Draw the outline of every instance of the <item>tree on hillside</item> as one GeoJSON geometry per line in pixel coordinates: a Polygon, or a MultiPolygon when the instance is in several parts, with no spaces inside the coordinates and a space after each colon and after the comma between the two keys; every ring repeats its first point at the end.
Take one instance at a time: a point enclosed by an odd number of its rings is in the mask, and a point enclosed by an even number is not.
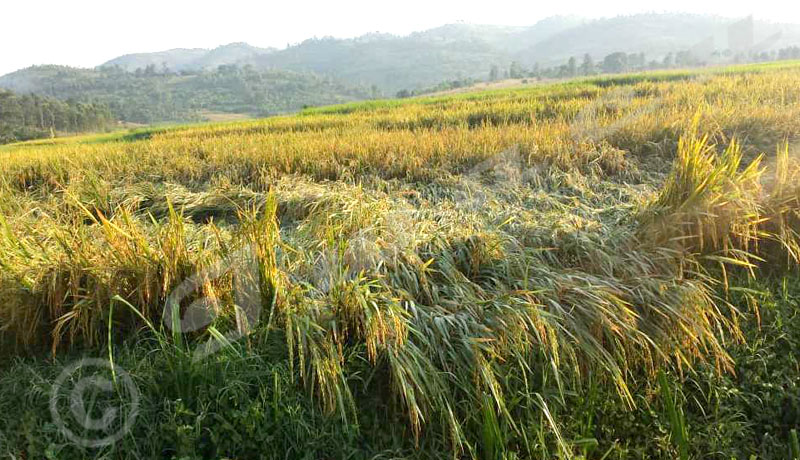
{"type": "Polygon", "coordinates": [[[525,71],[519,62],[513,60],[509,68],[509,78],[523,78],[525,75],[525,71]]]}
{"type": "Polygon", "coordinates": [[[696,65],[698,62],[690,50],[683,50],[685,51],[680,51],[676,53],[675,58],[675,65],[680,66],[687,66],[696,65]]]}
{"type": "Polygon", "coordinates": [[[540,80],[542,76],[541,72],[541,68],[540,63],[536,62],[533,67],[531,71],[531,76],[532,76],[540,80]]]}
{"type": "Polygon", "coordinates": [[[669,52],[664,58],[663,61],[663,65],[665,68],[669,68],[673,66],[674,60],[673,53],[669,52]]]}
{"type": "Polygon", "coordinates": [[[628,57],[627,61],[629,69],[642,69],[646,67],[646,58],[645,53],[641,52],[639,53],[631,53],[628,57]]]}
{"type": "Polygon", "coordinates": [[[784,60],[789,59],[800,59],[800,47],[796,46],[784,48],[778,51],[778,59],[784,60]]]}
{"type": "Polygon", "coordinates": [[[595,65],[591,55],[587,53],[584,55],[582,65],[581,63],[580,71],[581,75],[591,75],[595,73],[594,68],[595,70],[595,65]]]}
{"type": "Polygon", "coordinates": [[[82,103],[72,100],[62,101],[33,94],[20,95],[0,89],[0,144],[38,138],[51,137],[57,132],[75,132],[104,130],[114,122],[107,107],[101,104],[87,103],[82,103]]]}
{"type": "Polygon", "coordinates": [[[490,81],[494,81],[498,80],[499,76],[499,69],[497,65],[492,65],[490,71],[489,75],[489,79],[490,81]]]}
{"type": "Polygon", "coordinates": [[[567,72],[568,76],[573,77],[577,75],[577,67],[576,58],[574,57],[570,57],[567,64],[567,72]]]}
{"type": "Polygon", "coordinates": [[[627,59],[628,57],[626,53],[622,52],[616,52],[606,56],[603,61],[602,67],[604,72],[611,73],[619,73],[623,72],[627,70],[628,64],[627,59]]]}

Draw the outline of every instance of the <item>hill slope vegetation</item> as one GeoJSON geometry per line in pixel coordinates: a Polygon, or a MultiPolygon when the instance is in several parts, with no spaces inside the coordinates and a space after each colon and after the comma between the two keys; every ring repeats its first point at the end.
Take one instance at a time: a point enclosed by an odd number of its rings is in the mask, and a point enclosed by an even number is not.
{"type": "Polygon", "coordinates": [[[131,122],[146,123],[169,121],[188,121],[202,119],[199,110],[264,115],[294,111],[308,105],[331,104],[369,97],[367,90],[342,84],[330,78],[306,73],[280,70],[257,71],[250,67],[220,66],[211,71],[164,73],[153,66],[130,73],[116,67],[104,67],[97,69],[81,69],[58,66],[39,66],[25,69],[0,77],[0,86],[22,93],[31,92],[65,100],[70,99],[106,105],[117,119],[131,122]]]}
{"type": "Polygon", "coordinates": [[[114,125],[113,117],[105,105],[80,103],[71,100],[66,102],[50,98],[34,95],[20,95],[0,89],[0,144],[15,142],[52,136],[58,133],[71,133],[95,131],[101,131],[114,125]]]}

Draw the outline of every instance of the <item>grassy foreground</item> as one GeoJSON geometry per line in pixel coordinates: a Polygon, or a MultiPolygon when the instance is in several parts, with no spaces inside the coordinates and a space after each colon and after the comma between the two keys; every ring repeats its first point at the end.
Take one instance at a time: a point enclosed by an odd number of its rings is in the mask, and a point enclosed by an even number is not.
{"type": "Polygon", "coordinates": [[[129,135],[11,146],[0,151],[0,455],[16,458],[753,458],[800,457],[792,429],[800,428],[800,279],[800,169],[793,145],[800,137],[800,65],[780,65],[693,74],[687,72],[615,77],[522,89],[338,106],[268,120],[143,131],[129,135]],[[83,356],[114,362],[109,390],[87,401],[83,411],[102,419],[104,403],[116,406],[119,417],[104,418],[106,431],[124,428],[121,438],[102,446],[84,446],[73,438],[104,438],[103,430],[74,419],[75,405],[50,407],[61,386],[59,376],[83,356]]]}

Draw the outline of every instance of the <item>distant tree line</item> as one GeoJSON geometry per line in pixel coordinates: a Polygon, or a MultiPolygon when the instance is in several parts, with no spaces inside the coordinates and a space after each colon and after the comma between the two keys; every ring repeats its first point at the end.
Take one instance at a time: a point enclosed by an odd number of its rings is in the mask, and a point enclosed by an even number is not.
{"type": "Polygon", "coordinates": [[[728,50],[724,51],[715,51],[704,55],[693,50],[683,50],[669,53],[658,59],[647,60],[645,53],[635,53],[615,52],[607,55],[601,60],[595,62],[591,55],[585,53],[579,65],[577,57],[570,57],[568,61],[562,65],[543,68],[538,63],[528,70],[518,62],[512,61],[507,69],[502,70],[496,65],[491,66],[488,77],[488,81],[494,81],[504,78],[518,79],[523,78],[566,78],[580,76],[588,76],[606,73],[618,73],[640,71],[701,66],[720,63],[734,63],[763,62],[781,60],[800,59],[800,47],[793,46],[777,50],[745,53],[734,53],[728,50]]]}
{"type": "Polygon", "coordinates": [[[114,118],[106,105],[101,104],[77,102],[73,100],[62,101],[56,99],[33,94],[19,95],[9,91],[0,89],[0,144],[53,136],[58,132],[72,132],[70,133],[104,130],[113,124],[114,118]]]}
{"type": "MultiPolygon", "coordinates": [[[[596,62],[590,54],[584,54],[580,61],[575,57],[570,57],[564,65],[543,67],[536,63],[531,68],[527,68],[517,61],[512,61],[506,69],[496,65],[491,66],[486,81],[491,82],[506,79],[553,79],[604,74],[702,66],[717,63],[733,63],[762,62],[779,60],[800,59],[800,46],[794,46],[768,52],[734,53],[730,51],[714,52],[704,55],[688,50],[667,53],[659,58],[648,60],[644,52],[636,53],[613,52],[596,62]]],[[[434,86],[418,89],[402,89],[395,94],[398,99],[471,86],[482,80],[471,78],[448,80],[434,86]]]]}
{"type": "Polygon", "coordinates": [[[778,60],[791,60],[800,59],[800,46],[794,46],[790,47],[784,48],[778,51],[778,60]]]}
{"type": "Polygon", "coordinates": [[[460,88],[469,87],[478,82],[478,80],[471,78],[463,78],[444,81],[437,85],[420,89],[409,90],[405,89],[401,90],[396,93],[396,98],[406,98],[424,94],[428,94],[436,92],[447,91],[460,88]]]}

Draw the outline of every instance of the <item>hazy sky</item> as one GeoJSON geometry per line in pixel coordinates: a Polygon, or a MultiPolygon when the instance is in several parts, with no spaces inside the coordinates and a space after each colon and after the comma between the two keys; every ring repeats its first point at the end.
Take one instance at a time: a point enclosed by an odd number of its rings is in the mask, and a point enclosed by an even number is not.
{"type": "Polygon", "coordinates": [[[800,23],[800,7],[795,0],[762,0],[746,2],[724,1],[681,0],[653,3],[631,0],[580,1],[566,0],[555,1],[465,0],[446,2],[415,0],[385,1],[368,0],[270,1],[248,2],[240,0],[209,1],[159,0],[141,0],[122,2],[111,0],[0,0],[0,75],[35,64],[61,64],[85,67],[96,66],[111,58],[127,53],[156,51],[181,47],[211,48],[226,43],[244,41],[256,46],[282,47],[315,36],[351,37],[375,31],[403,34],[458,21],[486,24],[530,25],[545,17],[559,14],[600,17],[642,12],[679,11],[741,17],[752,14],[759,19],[800,23]]]}

